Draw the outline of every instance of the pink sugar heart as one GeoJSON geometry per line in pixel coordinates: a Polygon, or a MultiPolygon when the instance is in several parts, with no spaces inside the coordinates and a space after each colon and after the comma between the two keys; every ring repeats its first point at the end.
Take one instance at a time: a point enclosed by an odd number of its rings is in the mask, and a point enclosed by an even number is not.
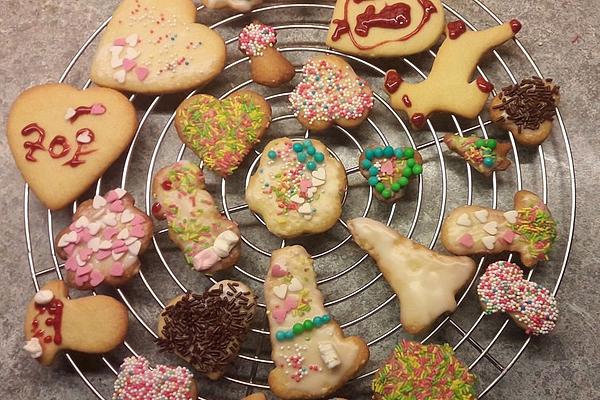
{"type": "Polygon", "coordinates": [[[138,226],[134,226],[129,230],[130,236],[131,236],[139,238],[143,238],[145,235],[145,233],[143,227],[140,225],[136,225],[138,226]]]}
{"type": "Polygon", "coordinates": [[[75,256],[73,255],[66,260],[65,264],[65,268],[70,271],[76,271],[78,267],[75,256]]]}
{"type": "Polygon", "coordinates": [[[75,249],[75,244],[69,244],[69,245],[63,248],[63,249],[67,255],[67,256],[71,256],[73,253],[75,249]]]}
{"type": "Polygon", "coordinates": [[[110,203],[114,202],[114,201],[118,200],[118,196],[114,191],[110,191],[105,197],[107,202],[110,203]]]}
{"type": "Polygon", "coordinates": [[[87,283],[90,279],[90,275],[89,274],[85,274],[80,276],[75,276],[75,282],[76,286],[82,286],[87,283]]]}
{"type": "Polygon", "coordinates": [[[125,70],[126,71],[128,72],[132,70],[137,64],[135,61],[124,57],[122,65],[125,70]]]}
{"type": "Polygon", "coordinates": [[[196,270],[201,271],[207,270],[217,263],[220,259],[220,258],[211,247],[203,250],[197,254],[193,258],[193,265],[196,270]]]}
{"type": "Polygon", "coordinates": [[[88,228],[85,228],[78,232],[78,238],[77,243],[84,242],[82,243],[86,243],[90,241],[92,237],[92,236],[90,233],[88,228]]]}
{"type": "Polygon", "coordinates": [[[101,104],[100,103],[96,103],[92,105],[90,112],[93,115],[101,115],[105,113],[106,112],[106,108],[101,104]]]}
{"type": "Polygon", "coordinates": [[[506,230],[508,231],[505,231],[501,238],[503,240],[507,243],[510,244],[512,243],[514,239],[517,235],[511,230],[506,230]]]}
{"type": "Polygon", "coordinates": [[[290,296],[287,296],[284,302],[285,307],[288,311],[293,309],[297,308],[299,303],[299,299],[297,296],[293,295],[288,295],[290,296]]]}
{"type": "Polygon", "coordinates": [[[284,322],[287,315],[287,311],[285,309],[281,308],[276,308],[272,311],[272,315],[275,320],[278,324],[282,324],[284,322]]]}
{"type": "Polygon", "coordinates": [[[106,227],[103,232],[103,238],[106,240],[111,240],[113,236],[115,236],[119,231],[120,230],[114,227],[106,227]]]}
{"type": "Polygon", "coordinates": [[[306,179],[302,179],[300,182],[300,191],[304,193],[306,193],[309,188],[312,187],[312,183],[311,180],[306,179]]]}
{"type": "Polygon", "coordinates": [[[150,72],[147,68],[143,67],[139,67],[135,69],[135,73],[137,77],[140,81],[144,81],[148,76],[150,72]]]}
{"type": "Polygon", "coordinates": [[[93,270],[90,274],[90,284],[95,287],[99,285],[103,282],[104,278],[104,275],[97,270],[93,270]]]}
{"type": "Polygon", "coordinates": [[[110,270],[110,274],[113,276],[122,276],[124,273],[124,266],[123,264],[119,262],[114,262],[110,270]]]}
{"type": "Polygon", "coordinates": [[[276,278],[285,276],[289,273],[288,272],[285,268],[278,264],[274,264],[271,270],[271,275],[276,278]]]}
{"type": "Polygon", "coordinates": [[[85,265],[87,266],[79,267],[76,271],[76,276],[80,276],[85,275],[91,272],[92,270],[92,266],[90,265],[85,265]]]}
{"type": "Polygon", "coordinates": [[[119,240],[115,240],[112,244],[112,249],[113,249],[119,248],[125,246],[125,242],[123,240],[117,239],[119,240]]]}
{"type": "Polygon", "coordinates": [[[114,248],[112,252],[118,254],[123,253],[128,251],[128,249],[127,245],[123,245],[122,247],[114,248]]]}
{"type": "Polygon", "coordinates": [[[110,204],[109,209],[110,211],[118,213],[123,212],[125,208],[123,202],[120,200],[116,200],[110,204]]]}
{"type": "Polygon", "coordinates": [[[82,228],[84,227],[78,227],[76,226],[76,222],[74,222],[69,225],[69,229],[70,231],[79,232],[84,229],[82,228]]]}
{"type": "Polygon", "coordinates": [[[458,243],[467,248],[472,248],[474,244],[474,241],[472,235],[468,233],[463,234],[458,240],[458,243]]]}
{"type": "Polygon", "coordinates": [[[85,261],[89,260],[93,252],[93,250],[89,248],[86,247],[86,248],[79,250],[79,256],[81,260],[85,261]]]}
{"type": "Polygon", "coordinates": [[[394,162],[393,162],[390,160],[389,160],[384,163],[383,164],[380,169],[381,172],[387,175],[392,175],[394,172],[394,162]]]}
{"type": "Polygon", "coordinates": [[[112,252],[111,250],[99,250],[95,255],[97,260],[100,261],[101,261],[111,256],[112,252]]]}
{"type": "Polygon", "coordinates": [[[125,46],[127,45],[126,38],[118,38],[114,40],[113,45],[116,46],[125,46]]]}
{"type": "Polygon", "coordinates": [[[136,215],[131,222],[131,225],[134,226],[140,225],[145,223],[146,221],[146,220],[143,216],[139,215],[136,215]]]}

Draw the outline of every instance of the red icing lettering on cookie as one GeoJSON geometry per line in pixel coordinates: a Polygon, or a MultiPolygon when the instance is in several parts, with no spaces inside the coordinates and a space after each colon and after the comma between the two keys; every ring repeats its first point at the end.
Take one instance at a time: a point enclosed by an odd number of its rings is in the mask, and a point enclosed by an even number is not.
{"type": "Polygon", "coordinates": [[[398,89],[403,81],[399,73],[395,70],[388,70],[386,73],[385,77],[384,86],[386,91],[391,94],[391,93],[395,93],[398,89]]]}
{"type": "Polygon", "coordinates": [[[402,100],[405,106],[409,108],[412,106],[412,103],[409,98],[407,94],[403,95],[402,100]]]}
{"type": "Polygon", "coordinates": [[[84,128],[79,130],[76,134],[76,139],[78,146],[75,153],[71,159],[62,165],[68,165],[72,167],[76,167],[81,164],[85,163],[85,160],[81,160],[79,157],[83,155],[89,154],[94,152],[97,150],[91,150],[83,151],[83,147],[88,144],[94,141],[95,136],[93,132],[89,128],[84,128]]]}
{"type": "Polygon", "coordinates": [[[96,103],[91,106],[79,106],[73,110],[69,110],[70,111],[68,120],[73,124],[80,116],[87,115],[101,115],[106,112],[106,108],[100,103],[96,103]]]}
{"type": "Polygon", "coordinates": [[[512,28],[513,33],[517,33],[521,30],[522,26],[522,24],[516,19],[512,19],[510,22],[511,30],[512,28]]]}
{"type": "Polygon", "coordinates": [[[31,123],[24,127],[21,132],[22,136],[28,136],[34,133],[38,133],[38,138],[36,142],[26,141],[23,145],[23,147],[28,150],[27,154],[25,156],[26,160],[31,161],[38,161],[34,156],[34,152],[38,150],[45,150],[43,143],[45,136],[45,130],[35,123],[31,123]]]}
{"type": "Polygon", "coordinates": [[[415,113],[411,118],[411,122],[415,127],[420,128],[424,126],[425,120],[425,116],[421,113],[415,113]]]}
{"type": "Polygon", "coordinates": [[[51,302],[45,305],[35,304],[35,307],[38,313],[36,315],[33,319],[31,332],[33,333],[33,336],[43,340],[43,342],[48,343],[53,341],[56,345],[60,345],[62,342],[61,328],[62,320],[62,314],[64,305],[61,300],[54,298],[51,302]],[[54,337],[45,334],[44,328],[40,328],[40,323],[37,317],[40,317],[48,312],[50,317],[46,318],[44,322],[46,326],[54,328],[54,337]]]}
{"type": "Polygon", "coordinates": [[[347,20],[337,19],[332,22],[336,24],[336,28],[333,34],[332,35],[332,39],[333,41],[337,41],[345,34],[350,32],[350,28],[349,24],[347,20]]]}
{"type": "Polygon", "coordinates": [[[480,76],[480,77],[477,78],[476,83],[478,88],[484,93],[489,93],[493,90],[494,86],[491,83],[480,76]]]}
{"type": "Polygon", "coordinates": [[[454,21],[447,24],[449,38],[453,40],[458,38],[467,31],[466,24],[461,20],[456,20],[458,21],[454,21]]]}
{"type": "Polygon", "coordinates": [[[51,157],[57,159],[65,156],[70,150],[70,146],[67,139],[63,135],[58,135],[52,140],[49,146],[48,151],[51,157]],[[60,148],[60,151],[57,150],[57,147],[60,148]]]}

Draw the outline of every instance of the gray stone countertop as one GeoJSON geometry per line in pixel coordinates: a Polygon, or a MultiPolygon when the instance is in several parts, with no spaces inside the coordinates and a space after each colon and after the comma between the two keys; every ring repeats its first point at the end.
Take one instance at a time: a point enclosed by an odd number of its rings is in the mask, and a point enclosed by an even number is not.
{"type": "MultiPolygon", "coordinates": [[[[600,12],[593,2],[578,0],[549,1],[484,0],[485,4],[503,19],[520,18],[524,27],[519,36],[544,75],[555,79],[561,86],[561,112],[571,140],[577,178],[577,221],[570,259],[558,294],[560,321],[555,331],[548,337],[533,340],[520,359],[488,395],[487,399],[600,399],[599,347],[598,330],[600,326],[600,274],[595,252],[600,250],[596,236],[600,228],[600,213],[594,199],[597,195],[599,171],[597,150],[600,146],[599,125],[595,122],[600,112],[598,101],[600,74],[598,27],[600,12]]],[[[23,339],[22,326],[23,310],[33,293],[23,229],[23,182],[10,154],[5,135],[0,135],[0,175],[3,188],[0,203],[6,214],[0,248],[5,266],[0,269],[0,319],[0,399],[86,399],[95,397],[62,357],[53,367],[45,368],[27,358],[21,349],[23,339]]],[[[89,35],[111,14],[118,0],[73,0],[28,2],[9,0],[0,3],[0,31],[2,35],[0,74],[3,78],[0,102],[0,126],[5,126],[9,107],[19,92],[32,85],[56,81],[69,61],[89,35]]],[[[544,145],[549,171],[559,171],[549,178],[549,203],[559,209],[557,215],[568,215],[569,183],[560,133],[555,127],[554,137],[544,145]]],[[[33,198],[30,209],[34,255],[39,270],[50,267],[45,211],[33,198]]],[[[97,359],[76,356],[77,361],[105,397],[110,397],[110,387],[115,376],[97,359]]],[[[490,352],[505,365],[523,342],[523,335],[510,326],[490,352]]],[[[227,383],[209,384],[202,380],[201,390],[208,398],[239,399],[244,392],[238,385],[227,383]],[[220,385],[224,388],[217,398],[209,395],[220,385]]],[[[128,342],[142,353],[157,354],[147,333],[132,317],[128,342]]],[[[449,0],[448,5],[472,18],[479,28],[493,23],[469,0],[449,0]]],[[[144,302],[153,303],[140,282],[126,288],[129,298],[139,299],[142,317],[154,324],[156,304],[153,311],[145,310],[144,302]]],[[[553,287],[558,276],[560,259],[539,270],[539,280],[553,287]]],[[[415,232],[415,238],[426,244],[431,237],[426,225],[438,218],[434,211],[424,210],[422,227],[415,232]]],[[[76,68],[67,81],[77,85],[85,84],[87,67],[92,53],[88,50],[82,58],[83,67],[76,68]]],[[[162,125],[151,122],[141,141],[139,153],[149,154],[153,147],[145,145],[162,125]]],[[[460,337],[453,328],[444,328],[434,340],[456,343],[460,337]]],[[[215,21],[229,14],[225,12],[201,13],[199,18],[201,22],[215,21]]],[[[499,372],[482,367],[478,372],[487,386],[499,372]]],[[[368,399],[366,384],[360,384],[353,395],[343,391],[349,398],[368,399]]],[[[375,297],[391,293],[383,282],[379,282],[381,292],[361,301],[369,307],[375,297]]],[[[132,175],[145,179],[146,169],[141,162],[132,166],[132,175]]],[[[473,336],[486,346],[493,338],[484,329],[473,336]]],[[[561,225],[562,239],[555,254],[564,254],[567,223],[561,225]]],[[[156,257],[148,256],[146,261],[150,280],[159,280],[152,272],[156,257]]],[[[539,177],[524,176],[524,186],[539,188],[539,177]]],[[[510,207],[511,190],[504,193],[500,185],[501,206],[510,207]]],[[[480,313],[474,305],[471,317],[453,316],[458,324],[472,320],[480,313]]],[[[204,282],[181,267],[185,282],[204,282]]],[[[126,353],[122,351],[106,356],[116,366],[126,353]]],[[[343,296],[344,287],[327,289],[326,296],[343,296]]],[[[230,371],[235,376],[246,376],[248,366],[241,363],[239,369],[230,371]]],[[[177,293],[172,285],[160,294],[163,300],[177,293]]],[[[527,61],[515,54],[515,68],[524,67],[527,61]]],[[[379,362],[393,343],[389,342],[388,347],[373,355],[379,362]]],[[[476,353],[458,353],[469,362],[476,358],[476,353]]],[[[526,153],[521,161],[527,164],[538,155],[526,153]]],[[[475,200],[490,202],[489,193],[476,196],[475,200]]],[[[376,325],[365,328],[366,336],[378,330],[376,325]]],[[[394,304],[389,314],[392,325],[397,311],[394,304]]],[[[343,321],[348,319],[343,307],[337,313],[343,321]]],[[[240,56],[230,47],[229,59],[236,59],[240,56]]],[[[433,183],[425,186],[425,193],[437,186],[433,176],[433,183]]],[[[517,76],[522,77],[532,73],[530,66],[517,76]]],[[[68,218],[68,213],[58,213],[57,220],[68,218]]],[[[169,110],[158,107],[157,115],[166,114],[169,110]]],[[[147,107],[149,102],[142,99],[139,107],[147,107]]],[[[279,21],[285,21],[286,13],[279,13],[279,21]]],[[[493,325],[497,329],[504,319],[500,318],[493,325]]],[[[175,250],[169,257],[179,257],[175,250]]],[[[470,348],[466,342],[460,350],[470,348]]],[[[452,190],[462,190],[458,184],[452,190]]]]}

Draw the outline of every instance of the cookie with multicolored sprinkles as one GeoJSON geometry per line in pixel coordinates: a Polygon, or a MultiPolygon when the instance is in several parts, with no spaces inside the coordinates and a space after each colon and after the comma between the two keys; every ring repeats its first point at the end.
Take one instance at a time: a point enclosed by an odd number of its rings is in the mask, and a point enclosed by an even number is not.
{"type": "Polygon", "coordinates": [[[114,392],[112,396],[112,400],[195,400],[198,395],[198,391],[197,384],[191,371],[184,367],[172,367],[164,365],[158,365],[151,367],[149,361],[143,356],[137,357],[133,356],[125,359],[120,368],[118,376],[114,384],[114,392]]]}
{"type": "Polygon", "coordinates": [[[359,166],[361,174],[367,179],[370,186],[374,188],[374,194],[377,199],[390,204],[396,202],[405,195],[406,189],[411,181],[422,173],[423,169],[422,165],[423,163],[422,157],[418,151],[409,147],[398,147],[394,149],[391,145],[383,147],[369,147],[359,156],[359,166]]]}
{"type": "Polygon", "coordinates": [[[476,170],[486,176],[491,176],[494,171],[504,171],[511,165],[511,161],[506,158],[507,154],[513,148],[509,142],[499,141],[495,139],[486,139],[475,135],[464,137],[450,133],[444,134],[444,142],[450,150],[458,154],[476,170]]]}
{"type": "Polygon", "coordinates": [[[354,128],[361,124],[368,116],[373,106],[373,93],[367,82],[358,76],[348,63],[340,57],[329,55],[312,57],[303,67],[302,80],[288,97],[297,120],[306,128],[315,131],[322,131],[336,124],[345,128],[354,128]]]}
{"type": "Polygon", "coordinates": [[[263,152],[256,172],[251,176],[246,192],[246,202],[251,210],[262,216],[269,231],[282,238],[291,238],[303,235],[325,232],[336,224],[341,215],[343,198],[347,183],[345,169],[341,162],[332,156],[324,144],[315,139],[295,140],[288,138],[279,138],[268,143],[263,152]]]}
{"type": "Polygon", "coordinates": [[[475,388],[476,378],[456,357],[450,345],[425,344],[404,340],[397,345],[384,365],[376,372],[372,385],[375,400],[476,400],[475,388]]]}
{"type": "Polygon", "coordinates": [[[277,37],[277,33],[273,27],[257,22],[253,22],[242,29],[238,37],[239,50],[251,59],[249,60],[252,80],[256,83],[270,87],[278,87],[290,81],[295,76],[295,70],[293,65],[276,49],[277,37]]]}
{"type": "Polygon", "coordinates": [[[249,90],[241,90],[222,100],[204,94],[193,96],[180,104],[176,111],[175,126],[181,141],[187,146],[202,160],[207,168],[213,170],[223,177],[231,175],[251,150],[260,140],[270,125],[271,119],[271,108],[264,98],[257,93],[249,90]]]}
{"type": "Polygon", "coordinates": [[[171,300],[165,309],[160,315],[158,323],[158,331],[159,337],[156,341],[161,350],[173,353],[188,362],[197,370],[212,380],[220,379],[223,375],[225,369],[236,357],[243,341],[250,328],[250,324],[255,315],[256,297],[246,285],[238,281],[224,280],[216,283],[202,294],[187,293],[171,300]]]}
{"type": "Polygon", "coordinates": [[[506,313],[514,320],[516,324],[528,334],[535,335],[547,334],[554,329],[558,316],[556,299],[548,289],[537,283],[526,280],[519,265],[505,261],[499,261],[489,265],[479,282],[477,289],[480,302],[487,315],[499,312],[506,313]]]}

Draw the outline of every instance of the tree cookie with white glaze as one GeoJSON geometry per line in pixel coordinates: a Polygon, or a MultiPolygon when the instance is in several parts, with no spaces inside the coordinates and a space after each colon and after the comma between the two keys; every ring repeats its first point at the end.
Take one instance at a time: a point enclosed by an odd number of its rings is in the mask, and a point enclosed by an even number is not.
{"type": "Polygon", "coordinates": [[[196,7],[192,0],[123,0],[114,12],[111,20],[103,34],[94,58],[91,70],[91,80],[99,86],[108,87],[127,92],[154,94],[172,93],[195,89],[209,82],[223,70],[226,57],[225,43],[218,33],[204,25],[196,23],[196,7]]]}
{"type": "Polygon", "coordinates": [[[73,216],[71,224],[56,235],[55,244],[58,256],[65,260],[66,281],[69,286],[81,289],[92,289],[103,283],[113,286],[120,286],[126,283],[138,273],[141,265],[139,257],[149,246],[153,233],[153,222],[144,212],[135,207],[135,198],[123,189],[118,188],[108,192],[105,196],[96,195],[94,198],[81,203],[73,216]]]}
{"type": "Polygon", "coordinates": [[[128,314],[125,306],[118,301],[111,297],[103,295],[91,296],[75,299],[68,298],[68,289],[63,281],[53,280],[45,284],[36,294],[27,306],[25,317],[24,330],[27,342],[23,348],[28,354],[43,365],[50,365],[61,350],[69,350],[91,354],[105,353],[114,349],[124,341],[128,325],[128,314]]]}
{"type": "Polygon", "coordinates": [[[197,165],[189,161],[181,161],[169,166],[165,167],[158,171],[154,178],[152,187],[154,202],[152,208],[152,214],[159,220],[167,220],[169,237],[183,252],[186,260],[194,269],[210,275],[217,271],[229,268],[237,262],[240,256],[241,249],[239,228],[236,223],[221,215],[217,208],[211,195],[205,189],[204,175],[197,165]]]}
{"type": "Polygon", "coordinates": [[[426,330],[443,314],[455,312],[457,305],[455,296],[474,276],[476,269],[474,261],[468,257],[442,255],[403,236],[383,223],[366,218],[358,218],[348,221],[348,226],[355,242],[373,258],[384,277],[396,293],[400,302],[400,320],[405,330],[412,334],[418,334],[426,330]]]}
{"type": "Polygon", "coordinates": [[[197,370],[212,380],[220,379],[223,375],[226,367],[235,359],[240,349],[241,344],[250,329],[250,324],[255,315],[256,298],[248,287],[241,282],[225,280],[216,283],[202,294],[188,293],[172,299],[159,317],[157,343],[161,350],[171,352],[188,362],[197,370]]]}
{"type": "Polygon", "coordinates": [[[502,211],[479,206],[464,206],[454,209],[445,219],[442,226],[441,239],[445,248],[452,253],[458,255],[471,255],[500,254],[506,252],[518,252],[523,265],[532,268],[540,261],[548,260],[548,254],[551,250],[557,235],[556,223],[547,207],[539,197],[533,193],[522,189],[514,195],[514,209],[507,211],[502,211]]]}
{"type": "Polygon", "coordinates": [[[338,221],[342,211],[342,203],[347,182],[345,170],[342,164],[329,153],[327,147],[317,140],[313,139],[294,141],[289,138],[280,138],[272,141],[265,146],[256,172],[250,179],[246,192],[246,200],[251,210],[259,214],[265,220],[268,231],[282,238],[291,238],[306,234],[320,233],[328,230],[338,221]]]}
{"type": "Polygon", "coordinates": [[[302,399],[318,399],[328,396],[344,385],[349,380],[365,365],[369,358],[369,351],[365,342],[357,336],[346,337],[336,321],[329,315],[324,307],[323,296],[318,289],[312,259],[302,246],[291,246],[273,251],[268,273],[265,282],[265,296],[272,348],[272,358],[276,366],[270,373],[268,379],[271,390],[277,397],[285,400],[302,399]]]}
{"type": "Polygon", "coordinates": [[[445,22],[444,9],[440,0],[375,0],[366,2],[353,0],[337,0],[330,25],[326,41],[327,45],[345,53],[368,57],[399,57],[418,53],[428,49],[436,43],[443,31],[445,22]]]}
{"type": "Polygon", "coordinates": [[[53,210],[60,209],[77,199],[103,174],[128,146],[136,132],[137,124],[137,117],[135,108],[127,98],[115,90],[96,87],[80,90],[66,84],[46,84],[26,89],[15,101],[8,116],[7,131],[8,143],[18,168],[26,181],[39,199],[45,206],[53,210]]]}
{"type": "Polygon", "coordinates": [[[450,133],[446,133],[443,139],[448,148],[459,155],[477,171],[486,176],[491,176],[494,171],[504,171],[511,165],[511,161],[507,158],[507,154],[513,148],[509,142],[499,141],[495,139],[486,139],[475,135],[464,137],[450,133]]]}
{"type": "Polygon", "coordinates": [[[359,126],[368,116],[373,106],[373,93],[367,82],[358,76],[347,62],[338,56],[327,55],[311,57],[303,67],[302,80],[296,87],[289,97],[294,114],[300,123],[308,129],[315,131],[323,131],[336,124],[345,128],[353,128],[359,126]]]}

